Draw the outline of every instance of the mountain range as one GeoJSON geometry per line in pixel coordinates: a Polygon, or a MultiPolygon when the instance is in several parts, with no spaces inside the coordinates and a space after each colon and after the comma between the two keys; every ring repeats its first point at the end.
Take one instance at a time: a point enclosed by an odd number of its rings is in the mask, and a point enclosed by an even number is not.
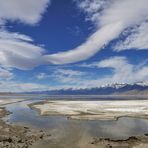
{"type": "Polygon", "coordinates": [[[73,88],[65,89],[53,90],[30,92],[25,92],[28,94],[40,94],[57,95],[116,95],[120,94],[127,95],[148,95],[148,83],[146,82],[136,82],[138,83],[130,84],[124,83],[120,84],[118,83],[107,85],[102,86],[98,87],[91,88],[77,89],[71,89],[73,88]]]}

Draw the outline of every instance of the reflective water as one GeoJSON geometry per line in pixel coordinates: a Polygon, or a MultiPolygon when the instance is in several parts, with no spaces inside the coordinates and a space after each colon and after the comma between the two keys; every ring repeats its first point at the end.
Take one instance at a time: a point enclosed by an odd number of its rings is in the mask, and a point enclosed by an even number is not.
{"type": "Polygon", "coordinates": [[[43,129],[46,131],[54,132],[58,131],[56,132],[69,136],[69,134],[73,134],[73,137],[76,133],[77,136],[85,134],[90,135],[94,137],[104,137],[121,138],[125,138],[130,136],[139,135],[145,134],[148,133],[148,120],[124,117],[119,119],[118,121],[93,121],[73,120],[67,120],[67,118],[62,116],[40,116],[36,111],[29,108],[27,104],[29,104],[40,100],[29,100],[21,102],[7,105],[6,106],[7,110],[8,110],[13,113],[4,119],[9,121],[7,122],[18,124],[22,124],[26,126],[31,126],[36,128],[43,129]]]}

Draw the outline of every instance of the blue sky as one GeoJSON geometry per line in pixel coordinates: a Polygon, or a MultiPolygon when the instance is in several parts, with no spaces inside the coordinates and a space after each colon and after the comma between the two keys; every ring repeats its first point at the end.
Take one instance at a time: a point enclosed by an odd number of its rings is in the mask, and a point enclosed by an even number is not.
{"type": "Polygon", "coordinates": [[[83,88],[98,87],[104,85],[115,83],[133,83],[141,81],[148,82],[148,11],[147,0],[74,0],[37,0],[27,0],[23,1],[17,0],[9,0],[9,2],[2,0],[0,0],[1,5],[0,6],[0,92],[7,91],[31,91],[74,88],[83,88]]]}

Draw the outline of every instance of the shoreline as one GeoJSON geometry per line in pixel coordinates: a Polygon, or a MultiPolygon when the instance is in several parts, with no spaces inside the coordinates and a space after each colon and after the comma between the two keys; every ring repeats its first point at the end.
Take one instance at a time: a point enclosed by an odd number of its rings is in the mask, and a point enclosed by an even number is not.
{"type": "Polygon", "coordinates": [[[22,102],[26,100],[27,99],[0,99],[0,107],[10,104],[22,102]]]}
{"type": "Polygon", "coordinates": [[[10,112],[5,109],[5,107],[0,107],[0,148],[6,147],[9,148],[28,148],[32,146],[32,145],[38,141],[39,141],[51,136],[52,135],[48,135],[44,132],[40,130],[40,131],[35,130],[31,129],[28,127],[24,126],[14,125],[9,123],[9,124],[4,121],[3,120],[2,118],[12,113],[10,113],[10,112]]]}
{"type": "MultiPolygon", "coordinates": [[[[24,126],[8,124],[3,121],[2,122],[2,118],[10,114],[4,107],[0,107],[0,147],[4,147],[7,146],[7,148],[51,148],[61,148],[60,146],[63,145],[57,142],[56,144],[56,140],[51,138],[51,135],[46,133],[41,130],[40,131],[32,129],[32,128],[24,126]]],[[[78,148],[98,148],[98,146],[102,148],[110,148],[121,147],[121,146],[125,148],[137,148],[144,147],[148,145],[148,134],[146,134],[142,135],[129,137],[126,139],[118,139],[104,138],[100,138],[94,137],[96,138],[91,137],[89,140],[84,142],[88,142],[78,148]]],[[[64,148],[69,148],[66,146],[61,147],[64,148]]],[[[72,146],[71,144],[71,148],[76,148],[72,146]]]]}
{"type": "MultiPolygon", "coordinates": [[[[2,118],[10,114],[11,113],[7,111],[5,107],[0,107],[0,148],[2,147],[2,148],[6,146],[6,144],[8,148],[25,148],[23,147],[30,148],[69,148],[69,147],[73,148],[77,147],[78,148],[99,148],[97,147],[106,148],[112,148],[121,147],[121,146],[125,148],[135,148],[146,147],[148,144],[148,133],[143,134],[138,136],[134,136],[134,135],[125,139],[124,138],[118,139],[94,137],[90,136],[89,138],[85,137],[83,140],[85,141],[76,141],[75,145],[72,144],[71,141],[70,137],[66,137],[65,141],[60,141],[60,138],[64,138],[62,137],[53,137],[55,136],[48,134],[52,131],[45,132],[42,130],[37,130],[30,126],[23,126],[23,124],[15,125],[16,124],[7,123],[2,120],[2,118]],[[69,145],[66,144],[68,143],[69,145]]],[[[33,108],[32,107],[32,105],[44,105],[44,103],[51,103],[53,106],[56,101],[40,101],[35,103],[29,104],[30,109],[34,109],[39,111],[39,109],[33,108]]],[[[59,109],[61,104],[58,104],[59,106],[58,105],[59,109]]],[[[82,102],[86,105],[84,101],[82,102]]],[[[73,108],[73,104],[71,107],[73,108]]],[[[92,114],[89,115],[92,116],[92,114]]],[[[118,116],[117,121],[119,117],[118,116]]],[[[69,101],[68,104],[69,106],[69,101]]],[[[81,102],[76,102],[79,103],[81,102]]],[[[69,119],[71,118],[66,118],[69,119]]]]}

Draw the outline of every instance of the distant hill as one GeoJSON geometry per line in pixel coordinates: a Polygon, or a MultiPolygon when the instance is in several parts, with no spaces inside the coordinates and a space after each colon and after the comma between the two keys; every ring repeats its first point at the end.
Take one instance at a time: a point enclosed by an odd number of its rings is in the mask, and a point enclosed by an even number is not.
{"type": "Polygon", "coordinates": [[[40,94],[57,95],[112,95],[116,94],[131,95],[148,95],[148,83],[140,82],[132,84],[117,84],[119,83],[104,86],[92,88],[80,89],[68,89],[52,90],[46,91],[30,92],[25,92],[28,94],[40,94]]]}

